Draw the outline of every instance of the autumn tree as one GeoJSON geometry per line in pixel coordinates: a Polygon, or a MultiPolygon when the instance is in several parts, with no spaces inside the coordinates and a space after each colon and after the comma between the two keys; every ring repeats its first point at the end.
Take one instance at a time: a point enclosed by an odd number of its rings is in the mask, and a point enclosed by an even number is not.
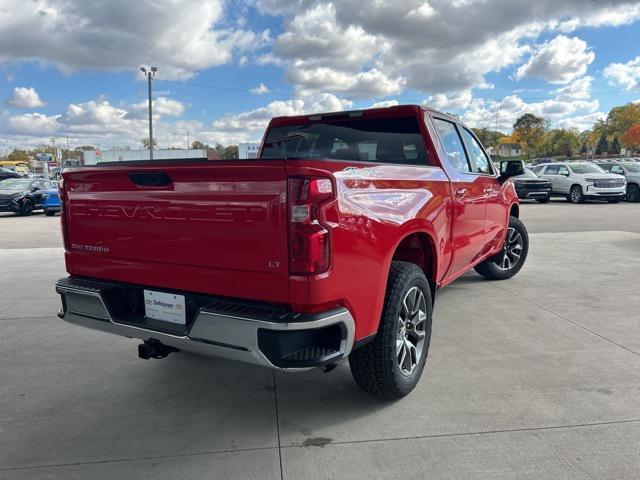
{"type": "Polygon", "coordinates": [[[7,157],[7,161],[29,163],[29,157],[26,151],[18,149],[14,149],[7,157]]]}
{"type": "Polygon", "coordinates": [[[636,152],[640,151],[640,122],[630,126],[624,133],[621,138],[622,143],[625,147],[630,149],[636,152]]]}
{"type": "Polygon", "coordinates": [[[547,123],[544,118],[542,118],[530,113],[526,113],[517,119],[513,126],[513,134],[517,141],[524,146],[527,158],[534,151],[538,150],[544,140],[544,134],[547,128],[547,123]]]}

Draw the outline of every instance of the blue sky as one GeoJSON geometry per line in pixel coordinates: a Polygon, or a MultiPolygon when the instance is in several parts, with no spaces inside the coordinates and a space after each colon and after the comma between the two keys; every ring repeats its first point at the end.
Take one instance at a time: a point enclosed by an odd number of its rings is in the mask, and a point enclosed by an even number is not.
{"type": "Polygon", "coordinates": [[[153,85],[156,130],[161,146],[185,145],[187,130],[191,139],[225,143],[258,140],[270,116],[404,103],[426,103],[456,114],[472,126],[497,127],[507,133],[519,114],[531,112],[549,119],[553,125],[583,130],[605,115],[611,107],[640,99],[640,5],[636,2],[615,1],[499,0],[379,0],[364,10],[359,2],[340,0],[254,0],[240,1],[156,0],[126,1],[36,0],[30,4],[15,0],[3,0],[5,27],[0,32],[0,150],[47,143],[51,137],[69,137],[71,145],[138,146],[146,133],[146,84],[138,66],[155,63],[159,71],[153,85]]]}

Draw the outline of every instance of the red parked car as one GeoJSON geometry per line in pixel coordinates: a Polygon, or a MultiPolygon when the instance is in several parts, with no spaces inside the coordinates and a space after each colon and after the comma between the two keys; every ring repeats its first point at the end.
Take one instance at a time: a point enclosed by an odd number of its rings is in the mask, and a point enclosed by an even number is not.
{"type": "Polygon", "coordinates": [[[180,349],[291,371],[320,367],[329,370],[347,356],[356,382],[367,391],[385,398],[401,398],[415,387],[423,371],[429,347],[433,305],[437,291],[471,269],[490,279],[509,279],[522,268],[528,253],[528,234],[520,219],[517,195],[509,178],[523,173],[522,162],[503,162],[498,173],[475,135],[455,118],[419,105],[291,117],[274,118],[266,131],[259,159],[210,162],[206,160],[128,162],[65,170],[61,195],[66,264],[69,275],[55,285],[63,300],[59,316],[71,323],[143,340],[138,352],[142,358],[160,358],[180,349]]]}

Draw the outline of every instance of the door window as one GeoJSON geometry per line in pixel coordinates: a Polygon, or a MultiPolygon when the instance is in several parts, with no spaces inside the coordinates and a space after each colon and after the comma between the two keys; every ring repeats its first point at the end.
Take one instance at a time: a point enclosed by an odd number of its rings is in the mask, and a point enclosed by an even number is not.
{"type": "Polygon", "coordinates": [[[470,148],[469,157],[471,168],[474,173],[487,174],[493,174],[493,171],[491,167],[491,162],[478,142],[472,134],[466,128],[462,130],[467,144],[470,148]]]}
{"type": "Polygon", "coordinates": [[[611,173],[617,174],[624,175],[624,171],[622,167],[618,165],[613,165],[610,170],[611,173]]]}
{"type": "Polygon", "coordinates": [[[454,123],[434,117],[433,121],[440,138],[448,160],[451,165],[459,171],[467,173],[472,172],[462,140],[454,123]]]}
{"type": "Polygon", "coordinates": [[[558,175],[560,166],[558,165],[550,165],[552,166],[547,166],[544,172],[545,175],[558,175]]]}

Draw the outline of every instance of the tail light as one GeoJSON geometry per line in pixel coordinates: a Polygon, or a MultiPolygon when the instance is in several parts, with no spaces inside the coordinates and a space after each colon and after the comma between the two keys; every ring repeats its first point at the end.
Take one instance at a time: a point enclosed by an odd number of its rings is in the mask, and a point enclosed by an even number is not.
{"type": "Polygon", "coordinates": [[[330,179],[325,178],[290,178],[288,183],[289,207],[289,270],[292,275],[310,275],[322,273],[329,269],[331,257],[330,242],[330,233],[320,218],[323,205],[334,198],[333,186],[330,179]]]}
{"type": "Polygon", "coordinates": [[[65,207],[66,201],[64,187],[64,180],[65,179],[61,178],[58,185],[58,192],[60,200],[60,215],[61,229],[63,240],[64,247],[66,251],[70,251],[69,239],[67,230],[66,205],[65,207]]]}

